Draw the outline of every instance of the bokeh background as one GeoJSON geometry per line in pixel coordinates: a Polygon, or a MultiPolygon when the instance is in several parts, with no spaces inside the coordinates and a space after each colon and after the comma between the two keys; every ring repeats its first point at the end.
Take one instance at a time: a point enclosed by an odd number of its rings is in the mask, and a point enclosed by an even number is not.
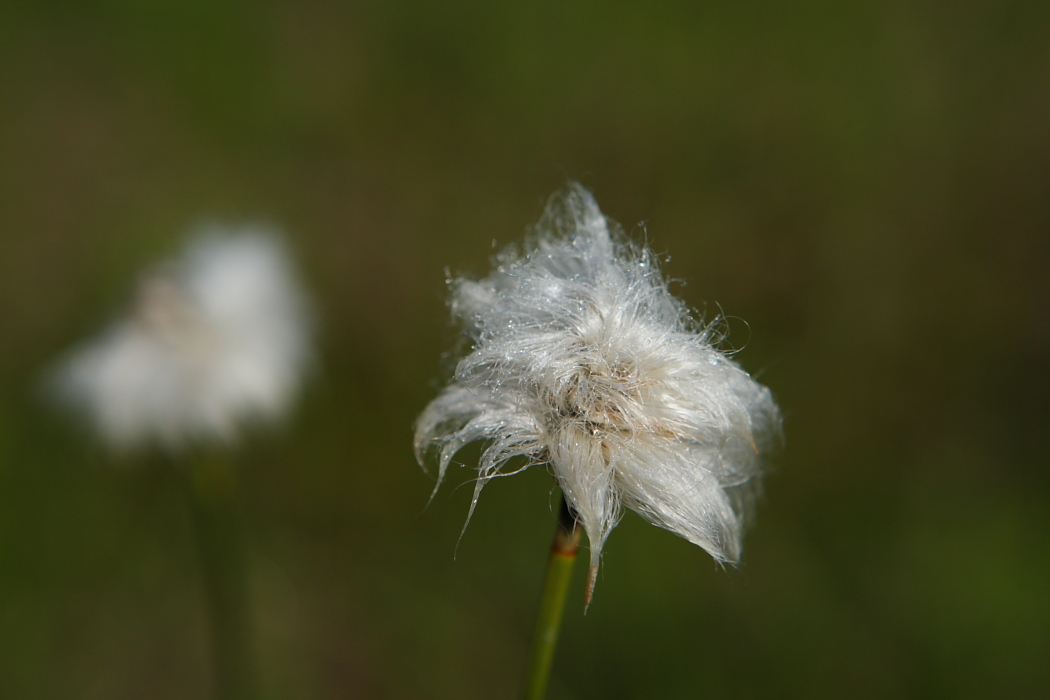
{"type": "Polygon", "coordinates": [[[703,551],[628,514],[609,540],[593,607],[583,616],[581,561],[555,668],[550,698],[1044,698],[1050,696],[1050,381],[1050,3],[1017,1],[834,3],[551,2],[11,2],[0,6],[0,696],[7,698],[195,698],[209,695],[208,636],[201,582],[180,475],[149,456],[117,460],[41,398],[40,381],[55,358],[119,311],[140,268],[177,251],[184,233],[202,220],[273,222],[285,228],[320,315],[320,361],[290,425],[255,436],[240,456],[241,498],[262,698],[514,698],[521,682],[553,519],[552,480],[540,470],[490,484],[453,559],[469,499],[470,470],[459,469],[427,509],[432,482],[413,462],[412,421],[442,383],[455,334],[446,315],[444,269],[482,276],[493,253],[537,218],[548,194],[572,177],[591,188],[607,213],[663,254],[679,295],[709,316],[725,310],[738,360],[773,389],[786,415],[786,448],[773,466],[740,569],[721,570],[703,551]]]}

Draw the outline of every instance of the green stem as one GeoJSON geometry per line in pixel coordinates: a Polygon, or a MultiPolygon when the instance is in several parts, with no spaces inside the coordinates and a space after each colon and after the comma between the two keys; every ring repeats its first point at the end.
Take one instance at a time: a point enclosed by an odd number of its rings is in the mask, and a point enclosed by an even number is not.
{"type": "Polygon", "coordinates": [[[575,519],[563,497],[561,503],[558,525],[552,545],[543,592],[540,603],[524,696],[525,700],[544,700],[549,682],[549,677],[561,624],[567,594],[577,553],[579,534],[575,519]]]}
{"type": "Polygon", "coordinates": [[[253,695],[250,646],[248,639],[249,618],[246,601],[246,575],[236,518],[234,470],[228,459],[221,459],[218,454],[198,455],[191,465],[189,497],[211,628],[213,667],[216,697],[222,700],[250,700],[253,695]]]}

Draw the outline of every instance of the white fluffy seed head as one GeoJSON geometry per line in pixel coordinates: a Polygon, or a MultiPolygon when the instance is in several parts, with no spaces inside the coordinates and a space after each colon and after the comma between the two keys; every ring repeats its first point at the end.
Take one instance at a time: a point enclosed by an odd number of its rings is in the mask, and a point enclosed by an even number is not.
{"type": "Polygon", "coordinates": [[[780,415],[769,391],[714,346],[713,329],[693,319],[684,304],[671,295],[651,252],[630,242],[601,212],[591,194],[576,183],[552,197],[523,251],[508,248],[495,259],[496,268],[485,280],[452,280],[451,310],[473,342],[473,349],[459,361],[453,380],[418,418],[414,443],[420,464],[430,448],[438,452],[438,486],[457,450],[476,439],[489,442],[480,459],[471,513],[483,486],[514,457],[525,457],[527,465],[547,463],[590,541],[591,587],[604,542],[620,517],[622,506],[704,548],[718,561],[735,562],[740,557],[742,529],[760,471],[762,455],[780,438],[780,415]]]}
{"type": "Polygon", "coordinates": [[[309,307],[293,273],[284,247],[276,233],[255,227],[227,230],[208,228],[192,238],[181,257],[152,268],[141,277],[130,314],[114,323],[99,337],[78,348],[52,375],[52,385],[60,400],[83,413],[105,441],[120,450],[153,443],[171,452],[199,442],[234,442],[246,422],[273,421],[283,417],[298,392],[304,369],[311,357],[309,307]]]}

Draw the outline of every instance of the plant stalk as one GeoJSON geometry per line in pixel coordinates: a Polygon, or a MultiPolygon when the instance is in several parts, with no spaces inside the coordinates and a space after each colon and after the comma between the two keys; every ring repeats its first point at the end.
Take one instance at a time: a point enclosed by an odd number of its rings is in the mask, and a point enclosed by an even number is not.
{"type": "Polygon", "coordinates": [[[576,521],[563,496],[561,500],[557,529],[552,544],[545,582],[538,613],[524,695],[524,700],[544,700],[549,683],[549,678],[564,611],[567,593],[569,589],[577,553],[580,534],[576,521]]]}
{"type": "Polygon", "coordinates": [[[253,694],[252,656],[250,651],[246,575],[235,504],[235,473],[229,459],[217,454],[198,455],[191,464],[189,498],[211,629],[212,652],[215,696],[221,700],[252,700],[253,694]]]}

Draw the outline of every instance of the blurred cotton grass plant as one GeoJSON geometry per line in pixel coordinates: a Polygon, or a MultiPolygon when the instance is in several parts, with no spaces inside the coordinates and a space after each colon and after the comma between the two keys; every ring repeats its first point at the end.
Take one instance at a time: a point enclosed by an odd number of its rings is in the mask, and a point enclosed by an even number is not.
{"type": "Polygon", "coordinates": [[[286,416],[300,390],[304,372],[311,359],[311,313],[279,234],[263,227],[224,228],[213,225],[195,232],[180,256],[150,268],[140,276],[130,310],[96,337],[73,351],[50,375],[49,386],[60,402],[77,411],[115,453],[155,449],[185,470],[212,629],[216,691],[221,698],[250,698],[254,692],[244,565],[235,512],[236,477],[232,454],[252,424],[274,424],[286,416]]]}
{"type": "Polygon", "coordinates": [[[763,456],[779,441],[781,418],[771,393],[719,349],[719,323],[704,324],[670,293],[652,252],[632,242],[602,214],[592,194],[576,183],[553,195],[523,248],[510,247],[495,258],[495,270],[483,280],[452,279],[450,309],[473,345],[459,362],[453,380],[424,411],[416,424],[415,449],[421,465],[430,449],[438,454],[437,490],[456,452],[476,439],[489,442],[481,456],[468,522],[484,486],[492,479],[544,464],[559,485],[563,500],[540,608],[525,693],[530,700],[544,697],[576,550],[577,523],[586,531],[591,552],[585,606],[590,604],[604,543],[621,516],[623,506],[702,547],[719,562],[736,563],[741,554],[741,537],[758,485],[763,456]],[[504,469],[513,458],[524,458],[524,465],[509,472],[504,469]]]}

